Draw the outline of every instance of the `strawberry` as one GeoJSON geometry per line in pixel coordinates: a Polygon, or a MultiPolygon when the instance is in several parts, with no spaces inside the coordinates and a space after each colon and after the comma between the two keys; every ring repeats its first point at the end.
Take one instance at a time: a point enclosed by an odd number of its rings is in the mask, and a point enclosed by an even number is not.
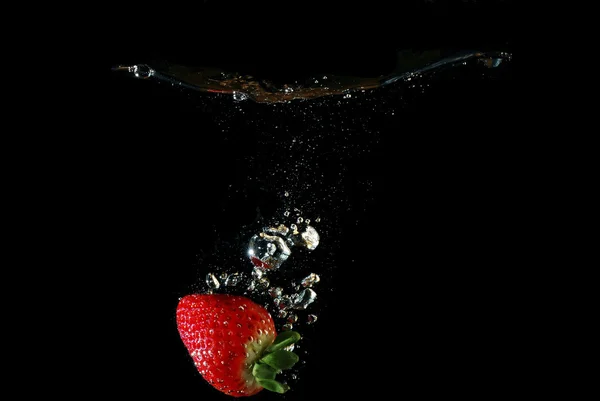
{"type": "Polygon", "coordinates": [[[180,299],[176,312],[177,327],[181,338],[199,372],[208,383],[221,392],[235,397],[250,396],[260,392],[263,388],[280,393],[286,392],[290,387],[275,380],[275,375],[283,370],[291,368],[298,360],[298,356],[285,348],[299,340],[301,335],[293,331],[285,331],[277,335],[273,319],[266,309],[246,297],[226,294],[190,294],[180,299]]]}

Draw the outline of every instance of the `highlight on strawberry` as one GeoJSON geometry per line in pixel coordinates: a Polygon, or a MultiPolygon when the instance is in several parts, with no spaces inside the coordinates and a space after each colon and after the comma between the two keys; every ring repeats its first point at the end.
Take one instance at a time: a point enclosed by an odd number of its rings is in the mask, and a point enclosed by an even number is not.
{"type": "Polygon", "coordinates": [[[277,334],[273,319],[267,310],[247,297],[228,294],[190,294],[181,298],[176,309],[176,320],[179,334],[197,369],[204,379],[216,389],[233,397],[251,396],[265,389],[279,393],[284,393],[290,389],[288,385],[276,380],[276,376],[284,370],[292,368],[298,361],[298,355],[287,349],[302,338],[296,331],[284,331],[277,334]]]}

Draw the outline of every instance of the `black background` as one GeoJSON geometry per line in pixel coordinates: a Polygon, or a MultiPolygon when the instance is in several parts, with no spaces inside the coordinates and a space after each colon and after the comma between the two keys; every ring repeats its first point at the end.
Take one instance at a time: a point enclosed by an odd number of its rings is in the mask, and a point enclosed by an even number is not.
{"type": "MultiPolygon", "coordinates": [[[[82,354],[94,352],[96,362],[82,369],[86,380],[101,394],[141,399],[160,394],[170,399],[227,399],[202,381],[181,344],[173,321],[176,302],[198,279],[197,254],[218,246],[220,237],[233,238],[239,225],[252,223],[258,207],[267,211],[274,206],[270,196],[249,186],[244,201],[227,197],[223,183],[246,176],[245,156],[255,145],[256,136],[235,132],[225,142],[210,114],[187,96],[144,82],[115,76],[108,70],[115,65],[165,59],[185,65],[215,65],[227,70],[242,70],[257,76],[284,81],[324,71],[349,75],[375,76],[392,70],[398,48],[444,48],[462,50],[511,50],[513,14],[510,1],[474,2],[373,2],[333,6],[314,2],[287,4],[209,1],[189,6],[169,4],[121,9],[108,17],[99,53],[106,80],[100,84],[91,132],[77,158],[88,167],[78,196],[82,230],[92,233],[81,240],[82,264],[86,266],[84,299],[93,314],[85,330],[93,339],[78,347],[82,354]]],[[[513,108],[512,72],[508,69],[503,80],[440,82],[427,96],[405,106],[406,134],[384,129],[375,154],[349,163],[348,188],[352,204],[370,203],[368,208],[351,210],[340,215],[341,248],[336,276],[335,289],[310,341],[312,359],[302,373],[300,381],[286,399],[373,397],[384,399],[401,396],[489,396],[496,392],[493,372],[502,340],[498,335],[497,312],[504,299],[495,284],[502,273],[504,247],[511,243],[502,235],[513,199],[508,193],[506,150],[512,148],[513,108]],[[374,183],[367,203],[355,183],[366,177],[374,183]],[[375,275],[377,285],[362,284],[375,275]]],[[[281,396],[262,393],[255,399],[277,399],[281,396]]]]}

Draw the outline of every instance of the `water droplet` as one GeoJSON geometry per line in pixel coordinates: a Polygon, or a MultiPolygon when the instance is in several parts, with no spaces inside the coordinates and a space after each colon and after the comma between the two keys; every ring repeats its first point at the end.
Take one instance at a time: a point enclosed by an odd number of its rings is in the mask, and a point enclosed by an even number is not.
{"type": "Polygon", "coordinates": [[[301,291],[293,301],[293,309],[299,309],[303,310],[307,308],[310,304],[314,302],[317,296],[316,292],[309,288],[308,288],[301,291]]]}
{"type": "Polygon", "coordinates": [[[295,314],[292,314],[287,317],[287,322],[292,323],[293,323],[297,322],[298,318],[299,317],[295,314]]]}
{"type": "Polygon", "coordinates": [[[291,330],[293,329],[293,325],[289,323],[287,323],[283,325],[282,328],[284,331],[291,330]]]}
{"type": "Polygon", "coordinates": [[[301,281],[301,283],[303,287],[307,287],[309,288],[320,281],[320,276],[314,273],[311,273],[301,281]]]}
{"type": "Polygon", "coordinates": [[[307,318],[307,322],[308,324],[312,324],[316,322],[318,317],[316,316],[318,315],[310,314],[307,318]]]}
{"type": "MultiPolygon", "coordinates": [[[[291,352],[295,349],[295,344],[291,344],[283,348],[283,350],[291,352]]],[[[294,326],[290,325],[288,330],[291,330],[293,327],[294,326]]]]}
{"type": "Polygon", "coordinates": [[[206,276],[206,282],[210,289],[218,289],[220,286],[220,284],[216,276],[212,273],[208,273],[206,276]]]}

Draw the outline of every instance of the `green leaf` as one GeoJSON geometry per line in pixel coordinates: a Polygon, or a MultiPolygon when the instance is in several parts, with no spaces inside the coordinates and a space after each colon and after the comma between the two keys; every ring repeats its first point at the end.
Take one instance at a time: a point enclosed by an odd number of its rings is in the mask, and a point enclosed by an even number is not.
{"type": "Polygon", "coordinates": [[[257,379],[258,382],[261,386],[270,391],[276,392],[282,394],[289,390],[290,387],[286,384],[281,383],[275,380],[269,379],[257,379]]]}
{"type": "Polygon", "coordinates": [[[289,330],[291,331],[285,331],[281,333],[277,336],[275,340],[266,350],[268,352],[273,352],[284,348],[299,341],[301,338],[300,334],[297,332],[289,330]]]}
{"type": "Polygon", "coordinates": [[[292,352],[283,350],[279,350],[268,354],[259,360],[277,370],[282,370],[292,368],[299,359],[298,355],[292,352]]]}
{"type": "Polygon", "coordinates": [[[275,378],[277,373],[275,369],[268,365],[260,363],[255,363],[252,372],[253,376],[257,379],[269,379],[271,380],[275,378]]]}

